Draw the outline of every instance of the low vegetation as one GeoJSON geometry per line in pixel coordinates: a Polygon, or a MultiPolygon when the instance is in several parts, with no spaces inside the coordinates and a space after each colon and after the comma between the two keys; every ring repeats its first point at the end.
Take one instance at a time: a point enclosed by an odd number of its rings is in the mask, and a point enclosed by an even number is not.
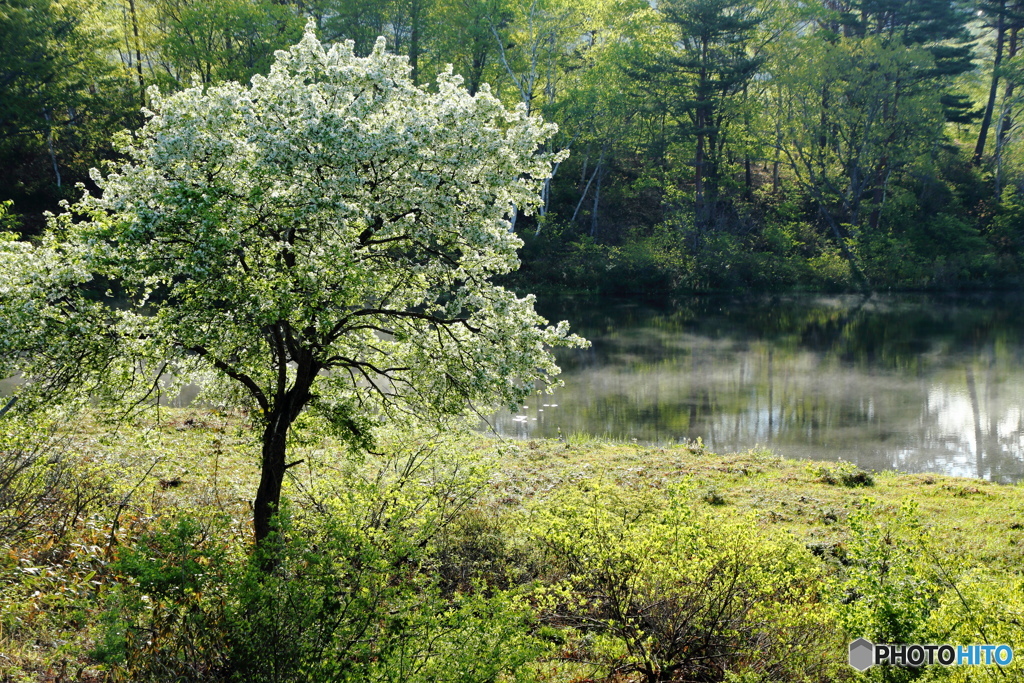
{"type": "Polygon", "coordinates": [[[859,472],[852,465],[792,462],[762,448],[728,456],[709,453],[698,443],[662,448],[582,439],[508,443],[456,430],[430,434],[392,432],[371,455],[334,442],[308,424],[291,447],[303,464],[290,468],[284,506],[270,541],[252,552],[250,496],[258,475],[258,456],[244,415],[163,408],[113,428],[86,414],[4,423],[0,511],[0,681],[669,681],[994,680],[1009,672],[962,667],[904,670],[877,667],[862,676],[846,665],[846,645],[857,636],[878,642],[1005,643],[1024,649],[1022,567],[1024,492],[1018,487],[932,475],[859,472]]]}

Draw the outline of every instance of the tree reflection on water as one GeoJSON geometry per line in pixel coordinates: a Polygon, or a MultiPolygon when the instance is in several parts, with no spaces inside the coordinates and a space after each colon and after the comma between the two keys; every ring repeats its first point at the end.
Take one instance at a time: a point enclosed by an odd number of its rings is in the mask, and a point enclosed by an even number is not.
{"type": "Polygon", "coordinates": [[[559,354],[566,386],[551,396],[536,396],[525,410],[497,415],[491,422],[504,435],[552,437],[575,432],[661,443],[701,438],[714,451],[733,451],[764,444],[789,457],[850,460],[865,468],[955,474],[1010,482],[1024,478],[1024,327],[1018,294],[961,295],[787,296],[748,298],[704,297],[681,300],[668,310],[627,302],[563,301],[545,311],[550,319],[568,318],[576,329],[594,343],[590,349],[559,354]]]}

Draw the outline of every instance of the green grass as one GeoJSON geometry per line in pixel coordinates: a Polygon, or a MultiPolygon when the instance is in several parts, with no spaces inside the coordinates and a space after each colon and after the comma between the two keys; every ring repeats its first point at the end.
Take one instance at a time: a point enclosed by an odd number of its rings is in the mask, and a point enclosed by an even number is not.
{"type": "Polygon", "coordinates": [[[691,480],[701,498],[712,498],[715,506],[753,513],[762,525],[786,529],[812,544],[843,544],[850,534],[846,521],[850,512],[860,508],[865,497],[874,498],[892,510],[909,500],[918,501],[921,518],[942,545],[998,569],[1024,566],[1024,487],[933,474],[873,473],[871,486],[847,486],[822,476],[822,470],[846,471],[844,464],[791,460],[764,448],[729,454],[714,454],[695,444],[665,448],[591,440],[578,445],[550,440],[536,440],[514,444],[510,454],[503,459],[494,494],[495,501],[508,506],[520,505],[530,498],[543,497],[566,483],[594,478],[634,490],[659,490],[682,480],[691,480]]]}
{"type": "MultiPolygon", "coordinates": [[[[531,511],[543,509],[563,492],[587,481],[615,488],[638,500],[657,499],[684,481],[693,505],[707,509],[708,514],[751,519],[765,534],[790,533],[831,567],[844,565],[853,537],[849,519],[872,497],[880,510],[894,512],[912,500],[939,553],[999,574],[1016,575],[1024,564],[1024,488],[931,474],[861,473],[847,464],[795,461],[761,448],[733,454],[711,454],[698,443],[667,448],[608,442],[576,434],[568,439],[506,442],[479,435],[465,438],[462,448],[491,462],[491,469],[467,515],[486,532],[514,537],[531,511]]],[[[236,543],[248,543],[252,499],[258,480],[258,436],[242,416],[192,410],[163,410],[115,427],[86,416],[75,423],[64,451],[91,474],[81,480],[81,487],[103,486],[102,495],[80,514],[77,526],[65,537],[55,539],[43,525],[26,537],[0,540],[0,682],[106,680],[107,675],[89,655],[102,635],[99,617],[111,588],[124,579],[107,568],[116,551],[163,516],[182,510],[228,516],[236,543]]],[[[340,491],[356,476],[364,476],[366,464],[328,441],[318,439],[294,446],[291,459],[305,462],[291,470],[286,494],[302,506],[325,483],[340,491]]],[[[541,680],[569,680],[554,672],[574,669],[564,662],[547,669],[541,680]]]]}

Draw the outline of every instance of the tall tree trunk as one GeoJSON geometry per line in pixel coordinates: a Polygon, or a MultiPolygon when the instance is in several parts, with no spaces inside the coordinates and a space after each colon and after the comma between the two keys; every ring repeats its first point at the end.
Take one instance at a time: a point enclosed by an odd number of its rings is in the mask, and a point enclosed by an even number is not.
{"type": "Polygon", "coordinates": [[[891,171],[888,167],[888,155],[883,155],[876,170],[875,177],[875,186],[872,192],[872,206],[868,221],[869,228],[873,233],[878,231],[880,224],[881,214],[885,201],[888,179],[891,171]]]}
{"type": "MultiPolygon", "coordinates": [[[[583,191],[572,215],[570,222],[575,221],[585,199],[593,182],[602,171],[603,161],[608,144],[606,143],[602,147],[600,155],[596,163],[594,170],[583,191]]],[[[589,160],[589,156],[584,158],[584,172],[586,169],[587,163],[589,160]]]]}
{"type": "Polygon", "coordinates": [[[782,131],[783,104],[781,95],[779,98],[779,105],[776,118],[774,159],[772,165],[772,190],[773,194],[778,194],[780,187],[780,174],[781,154],[783,138],[782,131]]]}
{"type": "Polygon", "coordinates": [[[705,191],[706,139],[704,128],[705,123],[704,118],[703,105],[698,101],[696,121],[697,126],[695,158],[694,164],[695,170],[695,218],[702,231],[706,222],[705,191]]]}
{"type": "Polygon", "coordinates": [[[708,42],[703,40],[701,48],[701,66],[698,77],[697,88],[697,100],[694,119],[696,127],[696,144],[694,165],[695,169],[695,221],[698,226],[698,233],[704,230],[706,221],[705,192],[705,175],[707,154],[706,143],[706,134],[708,122],[707,110],[708,76],[706,65],[708,57],[708,42]]]}
{"type": "Polygon", "coordinates": [[[411,33],[410,37],[409,58],[409,62],[411,69],[411,78],[414,84],[418,84],[418,60],[420,51],[421,11],[421,0],[411,0],[410,11],[411,33]]]}
{"type": "Polygon", "coordinates": [[[991,125],[999,83],[999,70],[1001,65],[1005,36],[1005,18],[1006,0],[1000,0],[996,29],[996,49],[988,98],[986,105],[972,162],[976,166],[980,165],[983,156],[989,129],[991,125]]]}
{"type": "Polygon", "coordinates": [[[470,69],[467,80],[467,89],[470,96],[475,96],[483,79],[483,74],[486,63],[487,53],[482,48],[474,52],[470,69]]]}
{"type": "MultiPolygon", "coordinates": [[[[1009,132],[1013,125],[1013,104],[1012,99],[1014,94],[1015,84],[1011,79],[1006,84],[999,121],[996,128],[994,157],[995,165],[995,197],[998,202],[1002,192],[1002,152],[1008,140],[1009,132]]],[[[1007,55],[1007,59],[1012,59],[1016,56],[1018,49],[1018,39],[1019,27],[1015,24],[1011,30],[1007,55]]]]}
{"type": "Polygon", "coordinates": [[[130,17],[134,39],[135,55],[135,65],[138,79],[140,108],[146,107],[145,96],[145,88],[146,90],[141,57],[141,46],[139,24],[136,7],[135,0],[129,0],[129,7],[130,17]]]}
{"type": "Polygon", "coordinates": [[[47,123],[47,147],[56,180],[56,186],[61,189],[62,183],[62,178],[59,169],[56,155],[53,143],[53,123],[49,111],[44,109],[44,118],[47,123]]]}
{"type": "MultiPolygon", "coordinates": [[[[749,202],[752,198],[752,189],[753,189],[751,160],[749,150],[744,150],[744,198],[749,202]]],[[[744,104],[744,126],[748,132],[751,126],[749,102],[748,101],[748,84],[744,83],[742,92],[744,104]]]]}
{"type": "Polygon", "coordinates": [[[752,168],[750,156],[747,154],[744,159],[744,184],[745,182],[744,198],[749,201],[752,199],[752,191],[753,187],[752,176],[752,168]]]}

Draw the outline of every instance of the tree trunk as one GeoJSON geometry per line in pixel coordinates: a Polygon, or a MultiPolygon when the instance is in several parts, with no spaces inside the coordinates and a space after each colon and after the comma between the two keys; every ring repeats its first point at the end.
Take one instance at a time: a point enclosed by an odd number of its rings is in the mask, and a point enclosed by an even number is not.
{"type": "Polygon", "coordinates": [[[261,465],[261,478],[254,503],[254,529],[255,541],[258,546],[267,540],[270,534],[272,517],[279,509],[286,464],[287,437],[290,423],[280,411],[275,411],[264,430],[261,465]]]}
{"type": "Polygon", "coordinates": [[[703,108],[703,104],[698,101],[696,121],[697,129],[696,136],[695,165],[695,217],[698,224],[703,228],[705,221],[705,192],[704,177],[706,152],[705,147],[706,142],[705,138],[703,108]]]}
{"type": "Polygon", "coordinates": [[[481,49],[474,52],[470,69],[467,80],[467,86],[468,94],[472,96],[476,95],[483,80],[483,74],[486,63],[487,52],[481,49]]]}
{"type": "Polygon", "coordinates": [[[290,465],[286,463],[287,439],[290,427],[312,398],[309,390],[319,370],[318,366],[307,358],[305,362],[299,360],[295,381],[291,389],[279,393],[269,413],[262,437],[261,479],[253,505],[255,542],[258,546],[264,543],[271,533],[272,517],[279,511],[284,474],[290,465]]]}
{"type": "Polygon", "coordinates": [[[421,9],[421,0],[412,0],[410,8],[410,17],[411,29],[409,53],[409,64],[411,68],[411,78],[414,84],[418,84],[418,60],[420,51],[421,9]]]}
{"type": "Polygon", "coordinates": [[[772,190],[773,194],[777,194],[780,189],[780,174],[781,154],[783,137],[782,132],[782,127],[783,107],[782,98],[780,95],[775,125],[775,142],[774,157],[772,165],[772,190]]]}
{"type": "Polygon", "coordinates": [[[1001,65],[1004,40],[1005,36],[1005,23],[1004,19],[1006,4],[1005,0],[1001,0],[999,4],[999,13],[997,19],[996,49],[989,93],[972,162],[976,167],[981,164],[989,129],[992,121],[999,81],[999,70],[1001,65]]]}
{"type": "MultiPolygon", "coordinates": [[[[753,183],[752,178],[752,164],[749,151],[744,151],[744,198],[749,202],[752,198],[753,183]]],[[[748,94],[748,84],[744,83],[742,92],[744,104],[744,126],[748,132],[751,126],[750,113],[748,94]]]]}
{"type": "Polygon", "coordinates": [[[601,170],[601,161],[599,161],[586,185],[576,206],[573,214],[569,222],[575,221],[584,201],[588,194],[591,185],[601,170]]]}
{"type": "MultiPolygon", "coordinates": [[[[996,129],[994,158],[995,164],[995,199],[999,202],[1002,192],[1002,152],[1008,140],[1010,130],[1013,126],[1013,100],[1015,85],[1013,81],[1009,79],[1005,88],[1002,108],[996,129]]],[[[1007,59],[1012,59],[1017,55],[1019,27],[1015,25],[1011,28],[1007,59]]]]}
{"type": "Polygon", "coordinates": [[[61,189],[62,183],[62,178],[59,169],[56,155],[53,143],[53,123],[49,111],[44,109],[44,117],[47,123],[47,147],[56,180],[56,186],[61,189]]]}
{"type": "Polygon", "coordinates": [[[706,39],[702,39],[700,59],[701,63],[696,86],[697,90],[697,98],[694,121],[696,126],[695,174],[695,222],[698,228],[698,232],[702,232],[706,226],[705,203],[705,177],[707,157],[707,141],[706,137],[708,122],[707,102],[709,77],[706,65],[708,60],[708,43],[706,39]]]}
{"type": "Polygon", "coordinates": [[[890,172],[888,168],[888,155],[883,155],[875,173],[875,186],[872,192],[872,207],[868,222],[869,228],[873,233],[878,231],[880,224],[881,212],[884,204],[887,185],[887,180],[890,172]]]}
{"type": "Polygon", "coordinates": [[[146,107],[145,96],[145,89],[146,89],[141,58],[141,49],[139,25],[136,8],[135,0],[129,0],[129,9],[135,45],[135,63],[140,93],[140,108],[146,107]]]}
{"type": "Polygon", "coordinates": [[[831,229],[842,254],[850,265],[852,274],[864,290],[870,289],[870,284],[866,276],[859,266],[856,257],[846,243],[845,237],[839,225],[829,212],[824,208],[824,204],[819,200],[819,214],[824,218],[831,229]]]}

